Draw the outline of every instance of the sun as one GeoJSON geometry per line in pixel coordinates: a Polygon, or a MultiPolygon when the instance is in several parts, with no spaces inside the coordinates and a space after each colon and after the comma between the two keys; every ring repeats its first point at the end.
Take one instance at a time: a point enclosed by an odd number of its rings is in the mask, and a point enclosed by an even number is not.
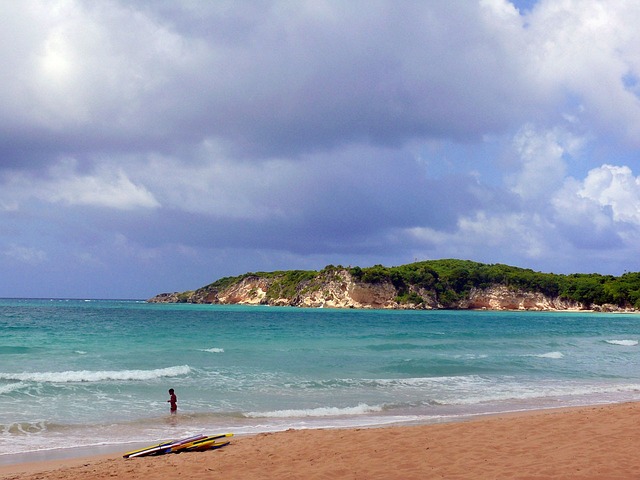
{"type": "Polygon", "coordinates": [[[44,51],[41,62],[42,72],[45,77],[50,81],[63,83],[68,79],[72,71],[72,63],[70,57],[70,50],[68,45],[62,32],[59,31],[51,33],[45,42],[44,47],[44,51]]]}

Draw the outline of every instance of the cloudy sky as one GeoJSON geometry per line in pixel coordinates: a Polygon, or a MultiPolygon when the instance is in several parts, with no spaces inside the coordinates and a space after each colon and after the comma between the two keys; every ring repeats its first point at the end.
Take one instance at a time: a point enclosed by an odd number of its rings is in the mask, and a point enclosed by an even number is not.
{"type": "Polygon", "coordinates": [[[234,1],[0,0],[0,297],[146,298],[161,292],[194,289],[224,276],[262,270],[320,269],[326,265],[397,265],[425,259],[454,258],[513,265],[554,273],[595,272],[618,275],[640,267],[640,2],[595,0],[325,1],[234,1]]]}

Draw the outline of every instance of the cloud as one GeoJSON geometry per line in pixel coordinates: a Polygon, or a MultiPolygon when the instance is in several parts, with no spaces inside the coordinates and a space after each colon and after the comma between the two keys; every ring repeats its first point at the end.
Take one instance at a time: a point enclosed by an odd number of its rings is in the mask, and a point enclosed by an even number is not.
{"type": "MultiPolygon", "coordinates": [[[[604,127],[619,135],[618,119],[623,114],[631,143],[640,111],[632,81],[640,72],[634,50],[638,33],[625,25],[640,14],[632,2],[621,2],[617,9],[602,8],[599,2],[540,2],[524,18],[505,0],[488,0],[473,4],[366,2],[295,2],[268,2],[231,6],[223,2],[176,5],[169,2],[124,3],[28,2],[28,8],[7,4],[2,7],[20,26],[1,52],[7,71],[13,72],[0,87],[3,162],[15,167],[46,162],[47,152],[75,156],[92,151],[177,153],[203,142],[216,142],[232,156],[248,159],[295,156],[364,143],[394,148],[414,139],[437,138],[468,141],[504,131],[527,121],[547,122],[559,114],[571,115],[585,128],[604,127]]],[[[84,155],[83,162],[95,162],[95,156],[84,155]]]]}
{"type": "Polygon", "coordinates": [[[114,172],[100,172],[96,175],[81,175],[73,177],[68,176],[60,177],[56,171],[56,178],[48,185],[44,186],[40,197],[50,202],[61,202],[71,205],[85,205],[100,206],[124,210],[135,208],[154,208],[160,205],[144,186],[133,184],[122,170],[114,172]]]}
{"type": "Polygon", "coordinates": [[[557,130],[542,132],[536,131],[533,126],[527,125],[514,137],[514,147],[522,165],[521,170],[512,179],[513,184],[512,190],[524,199],[535,200],[547,195],[557,189],[562,183],[566,175],[567,169],[565,159],[567,149],[566,144],[570,142],[562,138],[562,132],[557,130]]]}
{"type": "Polygon", "coordinates": [[[531,109],[535,100],[523,90],[527,76],[515,59],[519,18],[504,2],[474,6],[470,5],[323,2],[271,3],[230,7],[223,3],[197,3],[195,7],[178,8],[154,1],[139,9],[113,2],[94,5],[78,2],[53,3],[33,1],[17,15],[26,28],[16,39],[23,56],[8,56],[6,68],[14,73],[0,89],[4,121],[11,133],[3,158],[15,167],[25,161],[42,162],[42,150],[74,155],[91,150],[145,149],[165,152],[187,142],[217,141],[235,156],[259,158],[306,153],[357,143],[397,146],[414,137],[472,138],[502,128],[531,109]],[[41,140],[33,148],[30,139],[36,136],[41,140]]]}
{"type": "Polygon", "coordinates": [[[186,48],[180,37],[131,8],[114,2],[107,2],[93,5],[77,1],[44,2],[33,0],[20,5],[9,2],[1,6],[3,17],[12,19],[12,28],[3,31],[0,52],[5,72],[12,73],[3,77],[0,86],[2,162],[14,168],[49,162],[61,154],[72,155],[89,151],[115,151],[165,143],[164,137],[175,125],[165,120],[181,99],[172,97],[169,85],[176,82],[175,71],[186,73],[195,66],[188,66],[192,50],[186,48]],[[167,101],[162,99],[165,90],[168,95],[167,101]]]}
{"type": "Polygon", "coordinates": [[[552,200],[555,211],[555,220],[558,226],[572,243],[580,248],[619,249],[633,255],[637,254],[637,237],[640,232],[640,189],[638,179],[627,166],[615,166],[606,164],[589,171],[586,177],[582,181],[571,178],[567,179],[563,188],[558,191],[552,200]]]}
{"type": "Polygon", "coordinates": [[[4,256],[21,263],[25,263],[31,265],[38,265],[42,263],[48,258],[44,251],[38,249],[25,246],[12,244],[10,245],[2,252],[4,256]]]}
{"type": "Polygon", "coordinates": [[[592,201],[604,208],[610,207],[612,219],[617,222],[628,222],[640,226],[640,177],[635,177],[628,166],[616,166],[605,164],[599,168],[591,170],[584,181],[581,188],[576,192],[578,196],[592,201]]]}
{"type": "Polygon", "coordinates": [[[99,290],[108,296],[128,296],[124,289],[155,283],[152,292],[168,279],[176,283],[269,268],[315,268],[330,264],[399,264],[419,258],[461,257],[547,269],[620,271],[640,267],[636,242],[639,226],[638,159],[640,115],[640,5],[634,1],[569,0],[448,2],[338,1],[189,2],[108,0],[104,2],[30,0],[0,3],[0,14],[8,20],[0,33],[0,246],[0,261],[14,262],[20,253],[47,263],[47,273],[26,262],[20,280],[0,282],[0,294],[28,290],[36,272],[41,285],[57,285],[72,297],[75,288],[99,290]]]}
{"type": "Polygon", "coordinates": [[[608,3],[597,0],[576,1],[572,0],[562,2],[540,1],[527,17],[528,27],[525,34],[530,39],[528,54],[532,62],[531,74],[541,90],[555,97],[564,96],[565,100],[558,98],[560,106],[564,105],[576,111],[576,115],[588,128],[619,137],[636,148],[640,145],[637,134],[640,123],[640,103],[636,80],[640,72],[640,58],[637,53],[637,46],[640,42],[640,32],[630,26],[640,20],[640,9],[635,1],[620,2],[612,9],[608,3]]]}
{"type": "Polygon", "coordinates": [[[137,241],[154,245],[181,242],[193,246],[287,249],[304,254],[356,251],[360,248],[383,252],[397,230],[427,224],[446,230],[455,228],[458,215],[474,211],[486,205],[503,203],[505,196],[479,184],[475,177],[450,175],[435,179],[429,177],[422,163],[410,153],[369,148],[353,148],[340,153],[310,155],[301,160],[275,160],[254,165],[246,162],[234,162],[224,158],[180,169],[179,160],[168,158],[154,158],[148,168],[155,174],[147,183],[164,207],[155,214],[135,221],[139,228],[130,225],[118,228],[131,232],[135,228],[137,241]],[[441,202],[453,189],[458,193],[446,203],[441,202]]]}
{"type": "Polygon", "coordinates": [[[122,170],[111,171],[107,168],[100,168],[92,174],[77,173],[75,160],[68,159],[51,168],[45,177],[36,177],[26,173],[20,173],[8,174],[5,185],[0,197],[5,197],[1,204],[11,205],[13,210],[18,210],[17,205],[33,198],[49,203],[62,203],[69,206],[80,205],[85,205],[123,210],[138,208],[157,208],[159,204],[152,194],[143,186],[132,182],[122,170]]]}

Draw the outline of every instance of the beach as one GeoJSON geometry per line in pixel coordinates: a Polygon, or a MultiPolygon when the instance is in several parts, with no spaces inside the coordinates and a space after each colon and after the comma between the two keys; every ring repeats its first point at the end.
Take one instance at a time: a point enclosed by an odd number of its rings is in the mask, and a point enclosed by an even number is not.
{"type": "Polygon", "coordinates": [[[416,479],[442,478],[475,479],[513,478],[524,479],[568,478],[575,479],[623,479],[640,478],[640,402],[613,405],[581,407],[479,417],[461,422],[426,425],[375,428],[298,430],[234,437],[230,445],[217,450],[131,459],[125,459],[118,454],[0,467],[0,478],[7,480],[66,479],[155,479],[178,478],[202,479],[219,478],[266,479],[367,479],[387,478],[416,479]]]}

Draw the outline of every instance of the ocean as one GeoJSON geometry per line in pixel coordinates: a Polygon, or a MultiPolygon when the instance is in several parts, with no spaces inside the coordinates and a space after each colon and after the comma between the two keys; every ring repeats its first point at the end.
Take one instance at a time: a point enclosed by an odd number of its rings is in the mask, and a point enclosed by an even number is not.
{"type": "Polygon", "coordinates": [[[92,446],[148,443],[191,435],[229,432],[244,434],[304,428],[356,427],[452,421],[482,414],[640,400],[640,315],[629,314],[463,311],[403,311],[304,309],[286,307],[149,304],[139,301],[73,300],[22,300],[0,299],[0,462],[17,454],[92,446]],[[174,388],[178,398],[178,414],[169,414],[168,388],[174,388]]]}

